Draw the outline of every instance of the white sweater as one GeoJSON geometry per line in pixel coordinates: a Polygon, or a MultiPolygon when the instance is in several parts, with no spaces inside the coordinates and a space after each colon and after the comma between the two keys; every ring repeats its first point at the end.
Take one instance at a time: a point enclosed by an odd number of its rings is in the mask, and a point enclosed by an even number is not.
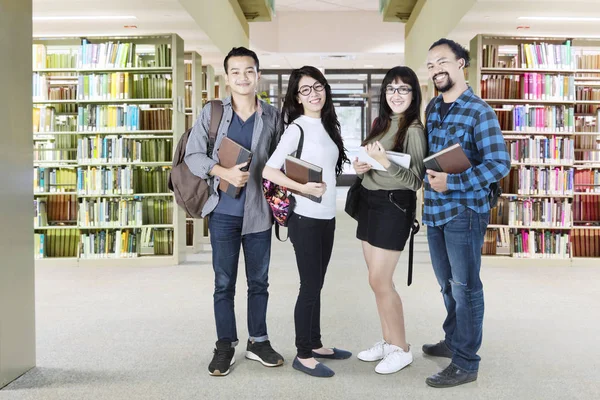
{"type": "MultiPolygon", "coordinates": [[[[302,127],[304,132],[304,141],[301,159],[321,167],[323,169],[322,176],[327,188],[319,204],[303,196],[295,195],[296,206],[293,212],[309,218],[322,219],[331,219],[335,217],[336,211],[336,180],[335,169],[339,154],[339,150],[323,126],[320,118],[301,116],[293,122],[302,127]]],[[[296,151],[300,137],[300,130],[296,125],[290,124],[285,131],[275,151],[265,165],[279,170],[284,164],[286,156],[290,155],[296,151]]]]}

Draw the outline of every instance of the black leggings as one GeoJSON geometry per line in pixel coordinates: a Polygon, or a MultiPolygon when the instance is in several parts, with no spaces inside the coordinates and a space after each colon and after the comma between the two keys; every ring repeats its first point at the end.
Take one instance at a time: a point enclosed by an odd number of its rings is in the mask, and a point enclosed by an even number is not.
{"type": "Polygon", "coordinates": [[[292,214],[288,222],[289,236],[294,247],[300,279],[300,289],[295,308],[294,318],[295,324],[297,354],[298,358],[311,358],[313,349],[322,348],[320,325],[320,297],[328,264],[331,257],[334,239],[335,223],[335,218],[328,220],[315,219],[295,214],[292,214]]]}

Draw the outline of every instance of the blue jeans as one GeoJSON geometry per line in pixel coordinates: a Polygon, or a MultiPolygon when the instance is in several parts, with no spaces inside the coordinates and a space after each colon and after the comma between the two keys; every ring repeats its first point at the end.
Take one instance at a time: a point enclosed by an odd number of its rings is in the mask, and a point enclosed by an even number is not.
{"type": "Polygon", "coordinates": [[[462,369],[469,371],[478,371],[480,358],[477,354],[482,342],[482,330],[484,311],[484,298],[483,287],[480,277],[481,254],[485,233],[489,220],[489,213],[478,213],[468,208],[443,226],[427,227],[427,234],[432,265],[442,293],[447,313],[443,326],[445,333],[445,341],[450,350],[454,353],[452,362],[462,369]]]}
{"type": "Polygon", "coordinates": [[[245,235],[241,235],[242,229],[243,217],[239,217],[216,213],[211,213],[209,219],[210,238],[212,247],[213,267],[215,274],[214,309],[218,341],[231,342],[234,346],[238,341],[234,305],[234,301],[240,250],[243,246],[248,289],[247,298],[247,321],[250,340],[259,342],[268,340],[266,321],[266,314],[268,299],[268,275],[271,246],[271,229],[261,232],[245,235]]]}

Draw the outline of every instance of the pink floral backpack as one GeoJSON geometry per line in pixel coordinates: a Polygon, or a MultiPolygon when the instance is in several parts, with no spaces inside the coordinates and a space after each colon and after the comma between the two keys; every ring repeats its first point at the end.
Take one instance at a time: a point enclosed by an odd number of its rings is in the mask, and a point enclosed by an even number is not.
{"type": "MultiPolygon", "coordinates": [[[[292,213],[295,206],[295,200],[292,194],[284,187],[276,184],[266,179],[263,179],[262,186],[265,198],[270,207],[276,223],[275,228],[276,238],[281,241],[285,241],[288,239],[281,240],[279,230],[281,226],[287,227],[288,220],[292,213]]],[[[293,153],[297,159],[301,157],[304,139],[304,133],[302,127],[294,123],[300,130],[300,137],[297,150],[293,153]]],[[[282,171],[284,171],[282,166],[282,171]]]]}

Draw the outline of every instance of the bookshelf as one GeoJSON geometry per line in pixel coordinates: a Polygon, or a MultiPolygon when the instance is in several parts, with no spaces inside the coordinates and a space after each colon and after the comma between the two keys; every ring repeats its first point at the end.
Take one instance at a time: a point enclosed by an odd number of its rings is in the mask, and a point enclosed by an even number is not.
{"type": "MultiPolygon", "coordinates": [[[[205,87],[205,78],[203,70],[201,55],[196,52],[185,52],[185,62],[186,74],[185,78],[186,100],[185,107],[186,131],[191,128],[199,116],[204,105],[203,98],[203,94],[205,87]]],[[[207,219],[194,219],[186,214],[186,245],[192,248],[193,253],[197,253],[206,249],[209,244],[208,236],[204,234],[207,219]]]]}
{"type": "Polygon", "coordinates": [[[511,159],[511,171],[500,183],[504,193],[492,213],[484,243],[483,254],[490,259],[502,261],[508,259],[530,264],[532,260],[553,261],[560,265],[589,263],[594,264],[600,256],[600,124],[600,41],[574,38],[506,37],[491,35],[477,35],[470,43],[472,61],[469,71],[474,92],[488,102],[497,114],[511,159]]]}
{"type": "Polygon", "coordinates": [[[34,239],[36,264],[85,266],[106,265],[119,266],[177,265],[185,259],[185,215],[176,205],[172,194],[167,187],[167,178],[171,168],[174,147],[185,129],[185,87],[183,41],[176,33],[152,36],[33,38],[33,61],[34,239]]]}

